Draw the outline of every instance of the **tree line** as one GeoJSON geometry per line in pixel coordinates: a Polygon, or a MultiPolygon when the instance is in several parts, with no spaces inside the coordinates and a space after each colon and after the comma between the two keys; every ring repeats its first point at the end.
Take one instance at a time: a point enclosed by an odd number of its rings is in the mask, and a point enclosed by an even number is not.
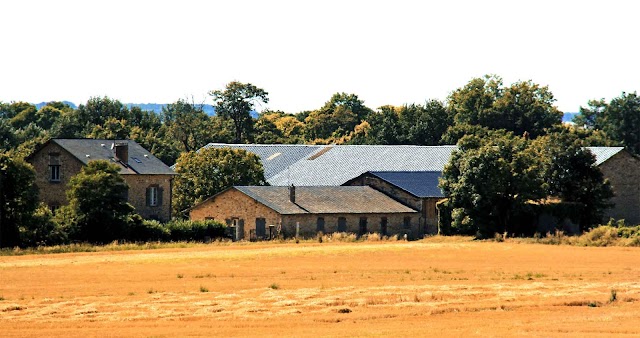
{"type": "MultiPolygon", "coordinates": [[[[443,207],[450,211],[449,233],[469,233],[487,236],[494,232],[513,231],[514,219],[528,214],[533,207],[530,202],[551,196],[582,206],[577,222],[585,229],[598,222],[610,196],[610,189],[596,171],[593,156],[583,146],[623,146],[633,154],[640,154],[640,101],[636,93],[624,93],[608,102],[603,99],[589,101],[571,125],[562,124],[562,113],[554,105],[555,99],[549,88],[530,81],[520,81],[506,86],[499,76],[487,75],[470,81],[450,94],[444,102],[437,100],[371,109],[356,94],[336,93],[321,107],[315,110],[292,113],[274,110],[264,110],[255,118],[250,115],[259,103],[268,103],[268,92],[249,83],[230,82],[225,88],[209,92],[216,109],[216,116],[207,115],[200,104],[182,98],[165,106],[160,114],[126,106],[119,101],[108,97],[95,97],[73,109],[62,102],[51,102],[38,109],[33,104],[22,102],[0,103],[0,191],[0,221],[3,225],[27,223],[26,219],[46,218],[46,211],[39,207],[25,208],[36,195],[31,191],[32,169],[24,160],[36,147],[51,138],[133,139],[168,165],[177,164],[176,169],[181,175],[174,187],[174,211],[180,211],[223,189],[225,184],[264,184],[259,161],[247,154],[234,154],[242,160],[230,160],[228,155],[214,151],[197,154],[197,150],[210,142],[235,143],[434,145],[458,144],[459,148],[444,172],[442,187],[449,199],[443,207]],[[221,178],[212,183],[201,167],[222,166],[221,172],[244,172],[236,179],[221,178]],[[244,163],[243,167],[256,168],[256,172],[233,169],[236,163],[244,163]],[[208,189],[187,189],[195,183],[208,189]]],[[[124,215],[131,218],[129,210],[124,215]]]]}

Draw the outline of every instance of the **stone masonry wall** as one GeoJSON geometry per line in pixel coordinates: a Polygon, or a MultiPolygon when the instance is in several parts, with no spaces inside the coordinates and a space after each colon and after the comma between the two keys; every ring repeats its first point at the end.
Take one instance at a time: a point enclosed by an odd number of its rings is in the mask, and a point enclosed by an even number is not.
{"type": "Polygon", "coordinates": [[[605,213],[605,223],[609,218],[620,219],[624,219],[626,223],[635,225],[640,224],[640,159],[623,150],[599,166],[605,178],[609,180],[613,189],[615,195],[611,201],[616,205],[605,213]]]}
{"type": "Polygon", "coordinates": [[[137,213],[144,218],[149,219],[156,219],[162,221],[167,221],[171,219],[171,189],[172,175],[122,175],[129,186],[128,198],[130,203],[135,207],[137,213]],[[146,199],[146,189],[152,186],[157,186],[161,195],[159,199],[160,204],[156,206],[148,206],[146,199]]]}
{"type": "Polygon", "coordinates": [[[256,230],[256,218],[265,218],[267,225],[278,225],[281,220],[280,215],[273,210],[258,202],[241,192],[232,188],[221,193],[215,197],[202,203],[190,210],[190,220],[204,220],[208,218],[212,218],[220,222],[224,223],[228,220],[236,219],[244,221],[244,239],[249,239],[250,230],[256,230]]]}
{"type": "Polygon", "coordinates": [[[79,172],[84,164],[57,144],[51,142],[31,157],[28,161],[33,165],[36,172],[36,180],[35,182],[39,189],[39,200],[51,207],[58,207],[67,204],[66,193],[67,186],[71,177],[79,172]],[[59,154],[60,164],[60,182],[52,182],[49,180],[50,176],[49,169],[49,154],[59,154]]]}

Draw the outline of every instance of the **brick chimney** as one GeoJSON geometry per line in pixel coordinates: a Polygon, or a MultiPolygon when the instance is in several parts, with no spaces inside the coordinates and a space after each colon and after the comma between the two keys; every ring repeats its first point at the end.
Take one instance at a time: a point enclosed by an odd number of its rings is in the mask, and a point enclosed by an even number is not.
{"type": "Polygon", "coordinates": [[[292,203],[296,203],[295,196],[295,186],[292,184],[293,185],[289,186],[289,198],[292,203]]]}
{"type": "Polygon", "coordinates": [[[128,144],[125,140],[120,142],[116,142],[114,145],[115,151],[115,159],[125,164],[128,164],[128,144]]]}

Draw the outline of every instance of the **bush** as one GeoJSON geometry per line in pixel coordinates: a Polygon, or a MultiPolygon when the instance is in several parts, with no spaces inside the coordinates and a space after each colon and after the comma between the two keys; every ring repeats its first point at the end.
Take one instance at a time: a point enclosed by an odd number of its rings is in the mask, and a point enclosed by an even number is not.
{"type": "Polygon", "coordinates": [[[225,238],[227,237],[226,232],[226,225],[223,224],[214,220],[196,221],[174,219],[165,225],[168,232],[169,240],[174,241],[205,241],[206,239],[225,238]]]}
{"type": "Polygon", "coordinates": [[[140,221],[135,221],[131,223],[127,230],[127,240],[135,242],[158,241],[164,241],[168,240],[170,236],[170,232],[163,224],[156,220],[144,220],[140,219],[140,221]]]}
{"type": "Polygon", "coordinates": [[[68,239],[68,233],[64,227],[55,222],[52,212],[45,204],[41,203],[35,211],[32,217],[25,226],[20,227],[20,238],[21,246],[28,247],[46,246],[57,245],[67,243],[68,239]]]}

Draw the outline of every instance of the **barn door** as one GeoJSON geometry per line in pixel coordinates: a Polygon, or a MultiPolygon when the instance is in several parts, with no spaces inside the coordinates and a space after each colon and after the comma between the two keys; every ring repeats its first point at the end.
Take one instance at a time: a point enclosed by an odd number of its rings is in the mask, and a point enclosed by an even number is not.
{"type": "Polygon", "coordinates": [[[340,232],[345,232],[347,231],[347,227],[346,218],[344,217],[339,217],[338,220],[338,226],[337,231],[340,232]]]}
{"type": "Polygon", "coordinates": [[[266,222],[265,218],[256,218],[256,235],[257,239],[265,239],[266,235],[266,222]]]}

